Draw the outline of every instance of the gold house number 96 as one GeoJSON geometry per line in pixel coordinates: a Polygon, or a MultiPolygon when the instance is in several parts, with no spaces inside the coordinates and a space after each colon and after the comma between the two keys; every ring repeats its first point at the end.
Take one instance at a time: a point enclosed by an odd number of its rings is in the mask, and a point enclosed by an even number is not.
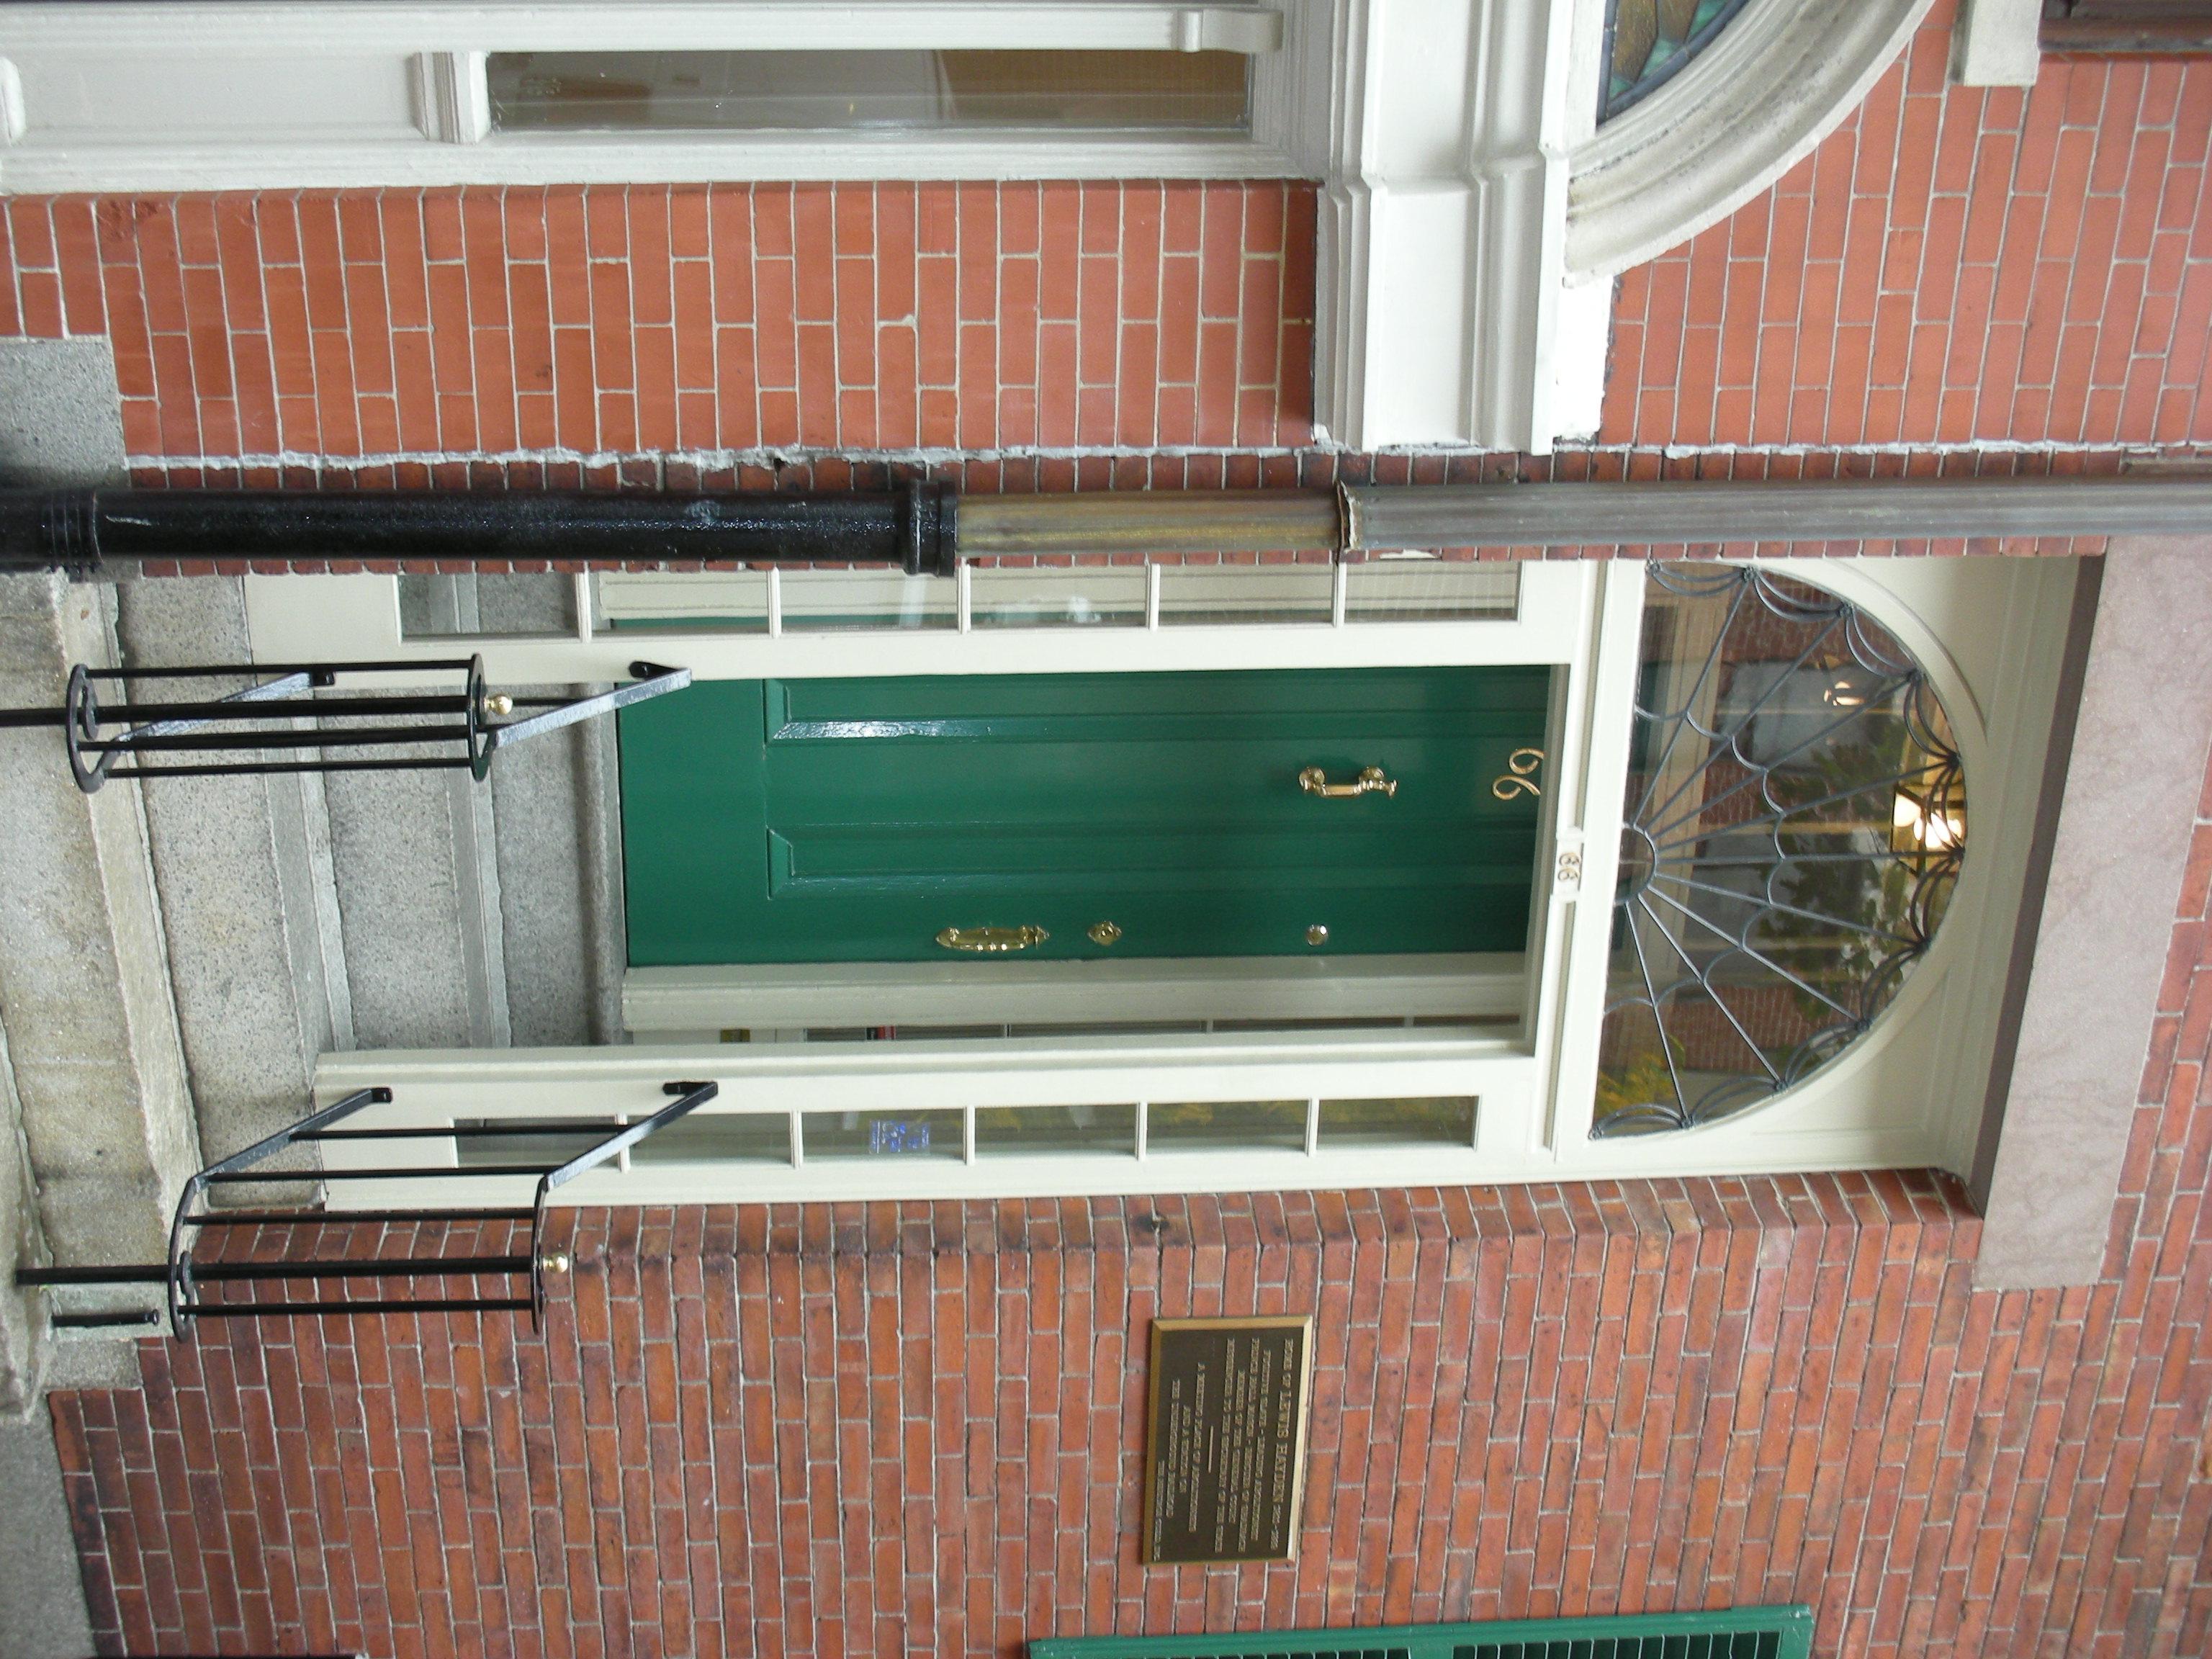
{"type": "Polygon", "coordinates": [[[1514,750],[1509,757],[1508,772],[1493,780],[1491,786],[1492,794],[1501,800],[1513,800],[1522,795],[1539,796],[1541,789],[1534,776],[1544,761],[1543,751],[1534,748],[1522,748],[1514,750]]]}

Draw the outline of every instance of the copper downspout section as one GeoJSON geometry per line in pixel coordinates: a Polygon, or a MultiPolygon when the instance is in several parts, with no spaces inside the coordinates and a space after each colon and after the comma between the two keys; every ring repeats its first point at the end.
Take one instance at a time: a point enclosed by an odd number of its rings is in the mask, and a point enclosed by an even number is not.
{"type": "Polygon", "coordinates": [[[1028,555],[1294,551],[1334,553],[1345,544],[1339,496],[1327,491],[1124,491],[1033,495],[965,495],[958,506],[957,551],[962,559],[1028,555]]]}

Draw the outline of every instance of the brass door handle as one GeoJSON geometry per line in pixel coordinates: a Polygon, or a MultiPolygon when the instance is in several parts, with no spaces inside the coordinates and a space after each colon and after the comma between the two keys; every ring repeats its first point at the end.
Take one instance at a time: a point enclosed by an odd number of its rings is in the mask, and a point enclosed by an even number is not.
{"type": "Polygon", "coordinates": [[[1004,953],[1027,949],[1046,941],[1050,937],[1045,928],[1030,923],[1017,927],[981,927],[968,928],[948,927],[935,935],[935,942],[947,950],[983,953],[1004,953]]]}
{"type": "Polygon", "coordinates": [[[1399,781],[1387,778],[1382,768],[1370,765],[1361,769],[1353,782],[1333,785],[1328,782],[1325,770],[1319,767],[1306,767],[1298,775],[1298,784],[1304,793],[1324,798],[1351,798],[1370,793],[1379,793],[1386,796],[1395,796],[1399,781]]]}

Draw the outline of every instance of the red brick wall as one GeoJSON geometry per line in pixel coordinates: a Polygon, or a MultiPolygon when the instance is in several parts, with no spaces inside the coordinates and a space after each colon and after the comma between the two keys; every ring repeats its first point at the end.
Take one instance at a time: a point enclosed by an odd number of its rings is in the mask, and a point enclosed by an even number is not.
{"type": "Polygon", "coordinates": [[[2212,337],[2211,60],[2050,59],[2033,90],[1947,87],[1950,5],[1940,5],[1898,68],[1883,77],[1860,111],[1761,199],[1621,281],[1603,437],[1640,445],[2212,445],[2207,353],[2212,337]]]}
{"type": "Polygon", "coordinates": [[[0,284],[0,334],[110,333],[115,344],[127,447],[134,456],[413,455],[804,449],[1273,448],[1305,441],[1310,403],[1314,193],[1303,184],[808,185],[369,191],[9,202],[0,284]]]}

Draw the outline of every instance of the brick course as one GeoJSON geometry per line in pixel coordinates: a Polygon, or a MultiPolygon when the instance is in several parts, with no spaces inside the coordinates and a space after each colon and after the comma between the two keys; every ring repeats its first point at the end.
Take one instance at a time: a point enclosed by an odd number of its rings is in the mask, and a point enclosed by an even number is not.
{"type": "Polygon", "coordinates": [[[1304,183],[800,185],[377,190],[10,200],[0,285],[0,334],[109,333],[115,344],[127,447],[134,456],[631,455],[672,451],[1283,448],[1310,437],[1315,192],[1304,183]]]}

